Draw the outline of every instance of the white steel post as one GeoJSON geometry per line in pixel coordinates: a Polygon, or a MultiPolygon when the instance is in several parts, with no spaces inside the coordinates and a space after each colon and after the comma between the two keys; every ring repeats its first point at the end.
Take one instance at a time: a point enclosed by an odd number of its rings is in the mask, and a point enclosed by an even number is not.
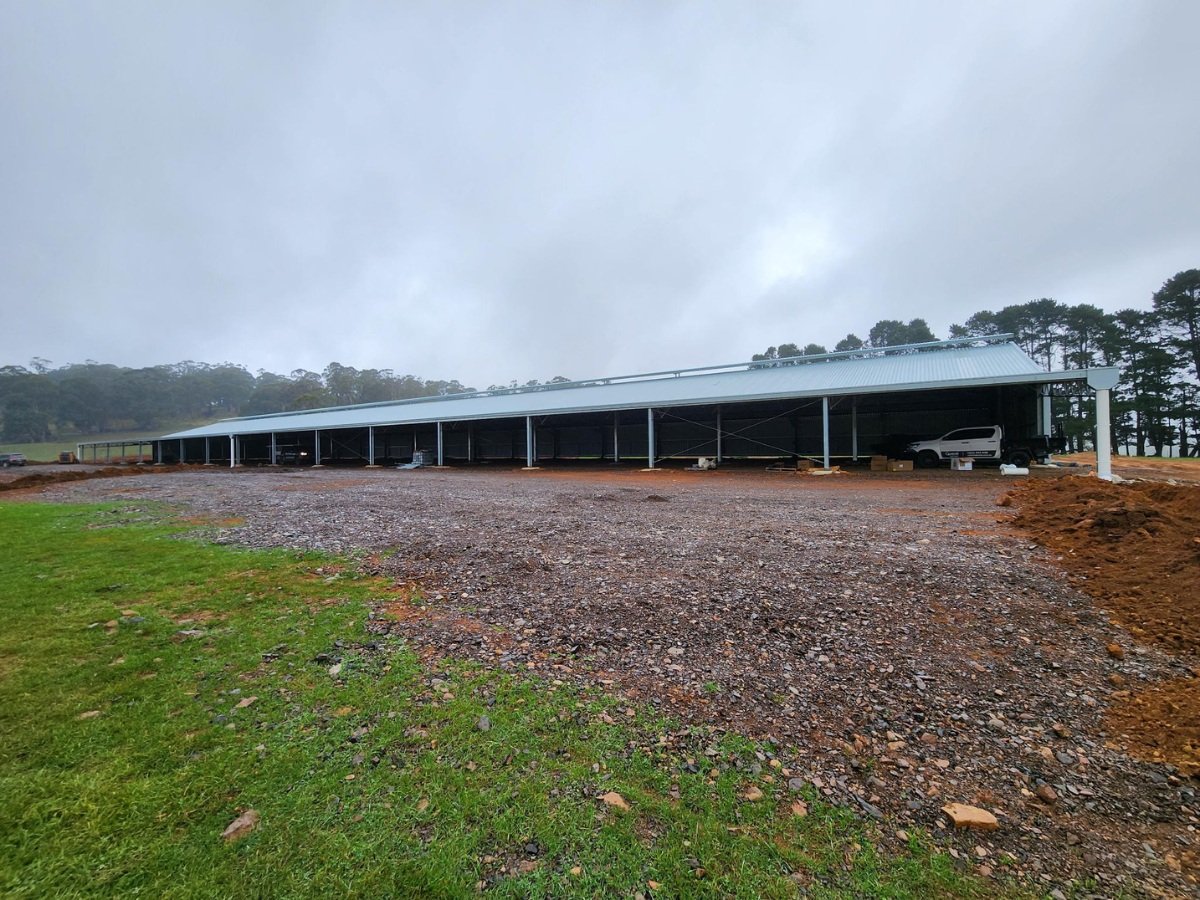
{"type": "Polygon", "coordinates": [[[278,460],[277,439],[276,435],[273,431],[270,436],[270,448],[271,458],[270,465],[274,466],[278,464],[278,460]]]}
{"type": "Polygon", "coordinates": [[[186,462],[186,451],[185,446],[184,439],[179,439],[179,458],[178,462],[182,464],[186,462]]]}
{"type": "Polygon", "coordinates": [[[1111,452],[1110,395],[1110,389],[1097,389],[1096,394],[1096,435],[1097,475],[1100,479],[1112,481],[1111,452]]]}
{"type": "Polygon", "coordinates": [[[444,452],[443,429],[443,423],[439,421],[436,426],[437,430],[437,466],[441,468],[444,464],[444,452]]]}
{"type": "Polygon", "coordinates": [[[236,436],[231,434],[229,437],[230,445],[230,468],[236,467],[237,451],[236,440],[236,436]]]}
{"type": "Polygon", "coordinates": [[[647,468],[651,469],[655,468],[655,435],[654,412],[652,408],[647,408],[648,435],[648,461],[647,468]]]}
{"type": "Polygon", "coordinates": [[[318,467],[322,466],[320,430],[314,430],[314,467],[318,467]]]}
{"type": "Polygon", "coordinates": [[[852,444],[852,460],[856,462],[859,458],[858,445],[857,399],[856,397],[852,399],[851,414],[852,444]]]}
{"type": "Polygon", "coordinates": [[[1049,385],[1042,387],[1041,405],[1041,432],[1043,436],[1051,436],[1053,431],[1052,412],[1052,400],[1049,385]]]}
{"type": "Polygon", "coordinates": [[[620,463],[619,440],[619,412],[614,412],[613,425],[613,463],[620,463]]]}
{"type": "Polygon", "coordinates": [[[1096,391],[1096,433],[1097,477],[1106,480],[1112,480],[1111,453],[1110,391],[1116,387],[1119,381],[1119,370],[1114,367],[1087,370],[1087,384],[1096,391]]]}
{"type": "Polygon", "coordinates": [[[474,431],[472,423],[467,423],[467,463],[474,463],[474,431]]]}
{"type": "Polygon", "coordinates": [[[535,435],[532,416],[526,416],[526,458],[527,463],[526,468],[531,469],[535,467],[536,458],[535,435]]]}
{"type": "Polygon", "coordinates": [[[721,465],[723,458],[723,422],[722,411],[719,406],[716,411],[716,464],[721,465]]]}
{"type": "Polygon", "coordinates": [[[205,465],[211,465],[211,437],[205,437],[205,465]]]}
{"type": "Polygon", "coordinates": [[[823,451],[823,461],[825,470],[830,468],[830,447],[829,424],[829,399],[826,395],[822,400],[823,451]]]}

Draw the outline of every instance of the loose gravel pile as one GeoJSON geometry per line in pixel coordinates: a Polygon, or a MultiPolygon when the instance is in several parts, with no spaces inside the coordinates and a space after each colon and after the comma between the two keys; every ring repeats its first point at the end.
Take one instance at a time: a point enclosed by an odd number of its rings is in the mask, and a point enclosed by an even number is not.
{"type": "Polygon", "coordinates": [[[998,478],[946,473],[819,478],[744,472],[695,473],[328,470],[195,471],[57,485],[43,495],[55,501],[139,497],[181,504],[191,513],[245,521],[217,539],[243,545],[311,548],[358,556],[361,567],[407,585],[410,600],[381,602],[372,627],[402,635],[425,654],[473,657],[495,667],[593,683],[691,723],[735,730],[770,744],[794,775],[790,787],[812,784],[825,796],[880,821],[884,839],[917,825],[943,838],[963,864],[1031,879],[1047,889],[1090,877],[1101,896],[1118,889],[1179,896],[1197,890],[1197,782],[1171,767],[1132,759],[1105,733],[1103,715],[1115,692],[1190,675],[1185,664],[1153,647],[1136,644],[1065,578],[1051,554],[1011,527],[1012,512],[995,504],[1007,485],[998,478]],[[986,834],[950,832],[939,809],[952,801],[984,807],[999,817],[1000,829],[986,834]]]}

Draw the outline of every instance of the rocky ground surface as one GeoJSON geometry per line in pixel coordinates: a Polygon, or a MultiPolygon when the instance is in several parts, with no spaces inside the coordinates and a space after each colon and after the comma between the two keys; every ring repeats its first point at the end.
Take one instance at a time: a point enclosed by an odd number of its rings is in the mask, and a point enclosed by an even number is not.
{"type": "MultiPolygon", "coordinates": [[[[778,759],[781,780],[794,790],[812,784],[826,797],[877,821],[885,842],[922,827],[984,875],[1016,874],[1049,893],[1190,895],[1197,891],[1198,781],[1167,765],[1134,760],[1106,731],[1103,715],[1115,692],[1192,674],[1179,658],[1134,642],[1064,576],[1053,555],[1012,527],[1013,510],[996,505],[1009,484],[991,473],[857,474],[824,478],[751,472],[548,471],[228,470],[208,469],[76,482],[8,493],[60,501],[143,498],[178,504],[195,514],[245,522],[218,532],[218,540],[252,546],[304,547],[354,555],[365,570],[389,576],[408,588],[406,601],[381,601],[373,627],[402,635],[427,654],[473,657],[496,667],[595,684],[685,721],[748,734],[763,742],[765,766],[778,759]],[[991,810],[1000,822],[995,832],[954,831],[940,809],[955,801],[991,810]]],[[[687,766],[710,766],[701,746],[687,766]]]]}

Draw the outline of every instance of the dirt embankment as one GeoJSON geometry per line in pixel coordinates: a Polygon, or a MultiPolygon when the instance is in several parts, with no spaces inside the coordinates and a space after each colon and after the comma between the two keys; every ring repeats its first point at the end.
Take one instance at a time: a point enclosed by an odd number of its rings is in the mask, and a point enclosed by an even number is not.
{"type": "Polygon", "coordinates": [[[1070,478],[1031,482],[1008,496],[1019,509],[1015,523],[1056,554],[1060,563],[1078,579],[1080,587],[1109,611],[1114,622],[1128,630],[1137,640],[1170,652],[1191,669],[1191,675],[1165,681],[1136,693],[1117,691],[1106,719],[1110,732],[1121,737],[1131,752],[1149,760],[1173,764],[1186,774],[1200,773],[1200,486],[1156,483],[1112,484],[1094,479],[1070,478]]]}
{"type": "Polygon", "coordinates": [[[37,472],[22,475],[0,481],[0,492],[25,490],[55,484],[95,479],[182,471],[184,467],[176,465],[166,466],[142,467],[135,466],[119,467],[57,469],[53,471],[37,472]]]}
{"type": "Polygon", "coordinates": [[[1195,655],[1200,651],[1200,486],[1153,483],[1113,484],[1090,478],[1067,478],[1050,481],[1031,481],[1011,495],[1019,509],[1015,522],[1039,542],[1060,554],[1062,564],[1082,579],[1082,588],[1111,611],[1115,621],[1139,639],[1173,653],[1195,655]]]}

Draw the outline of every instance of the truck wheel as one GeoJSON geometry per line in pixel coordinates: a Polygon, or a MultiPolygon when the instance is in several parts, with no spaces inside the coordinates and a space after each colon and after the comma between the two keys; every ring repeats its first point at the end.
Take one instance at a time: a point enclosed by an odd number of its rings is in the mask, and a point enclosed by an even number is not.
{"type": "Polygon", "coordinates": [[[923,450],[917,456],[916,462],[918,467],[923,468],[934,468],[938,466],[939,460],[938,454],[931,450],[923,450]]]}
{"type": "Polygon", "coordinates": [[[1023,468],[1029,465],[1032,458],[1030,453],[1025,450],[1014,450],[1009,455],[1009,461],[1012,465],[1023,468]]]}

